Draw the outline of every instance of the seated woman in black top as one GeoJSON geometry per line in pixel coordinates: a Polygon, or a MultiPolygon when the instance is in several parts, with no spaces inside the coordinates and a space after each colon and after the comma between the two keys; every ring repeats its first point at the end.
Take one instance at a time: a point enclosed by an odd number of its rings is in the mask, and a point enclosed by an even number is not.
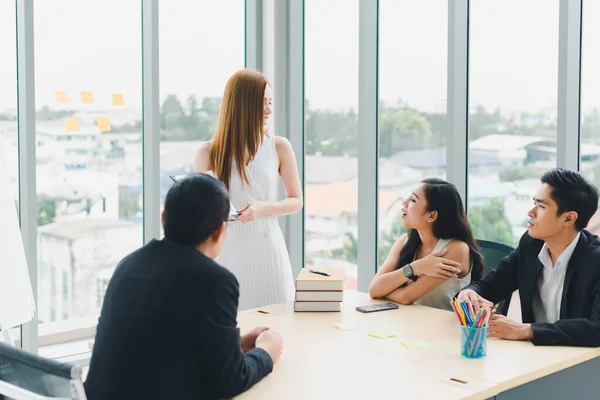
{"type": "Polygon", "coordinates": [[[220,181],[203,174],[197,174],[175,183],[167,195],[163,216],[165,239],[152,241],[123,259],[118,266],[108,286],[101,313],[89,372],[85,387],[89,400],[150,399],[212,399],[233,397],[246,390],[272,371],[273,364],[280,356],[283,345],[281,337],[269,328],[261,327],[240,338],[236,322],[239,288],[236,278],[213,260],[220,252],[225,235],[229,208],[229,200],[226,188],[220,181]]]}

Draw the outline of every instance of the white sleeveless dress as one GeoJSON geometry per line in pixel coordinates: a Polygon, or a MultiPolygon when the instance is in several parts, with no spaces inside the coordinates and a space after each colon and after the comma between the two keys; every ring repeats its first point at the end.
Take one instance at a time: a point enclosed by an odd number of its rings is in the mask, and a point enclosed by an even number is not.
{"type": "MultiPolygon", "coordinates": [[[[229,222],[223,247],[217,261],[235,275],[240,287],[239,310],[243,310],[293,300],[294,296],[294,286],[292,269],[286,244],[276,216],[264,216],[247,223],[229,222]]],[[[245,184],[237,172],[234,162],[229,191],[231,202],[239,210],[250,202],[266,201],[273,202],[278,201],[279,175],[279,161],[276,151],[274,134],[265,136],[253,160],[247,165],[246,170],[250,184],[245,184]]]]}
{"type": "MultiPolygon", "coordinates": [[[[471,278],[473,262],[471,262],[469,273],[462,278],[452,278],[447,280],[427,293],[422,297],[413,303],[451,311],[453,310],[450,304],[450,301],[457,293],[471,282],[471,278]]],[[[440,239],[432,252],[433,253],[437,252],[445,248],[453,239],[440,239]]]]}

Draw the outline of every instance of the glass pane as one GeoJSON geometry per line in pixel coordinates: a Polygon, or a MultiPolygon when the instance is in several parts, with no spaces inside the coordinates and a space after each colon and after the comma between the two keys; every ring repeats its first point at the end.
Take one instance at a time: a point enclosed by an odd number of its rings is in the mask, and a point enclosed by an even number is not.
{"type": "Polygon", "coordinates": [[[6,164],[15,199],[18,199],[18,133],[17,110],[17,69],[16,46],[16,13],[15,2],[5,1],[0,3],[0,52],[3,56],[0,65],[0,107],[0,144],[3,150],[0,154],[2,161],[6,164]]]}
{"type": "Polygon", "coordinates": [[[358,149],[358,0],[305,0],[305,135],[306,139],[305,174],[305,266],[330,267],[341,267],[346,269],[346,290],[356,290],[357,284],[358,202],[357,187],[358,165],[357,157],[358,149]],[[335,28],[331,23],[335,14],[335,28]]]}
{"type": "Polygon", "coordinates": [[[142,105],[141,2],[110,0],[99,2],[82,2],[78,0],[64,0],[60,2],[35,2],[35,35],[37,139],[38,249],[38,310],[41,354],[51,356],[88,351],[88,343],[95,330],[106,283],[120,259],[142,245],[142,153],[141,130],[142,105]]]}
{"type": "Polygon", "coordinates": [[[195,153],[200,143],[211,139],[215,129],[223,93],[227,80],[235,71],[244,68],[245,50],[245,0],[222,0],[217,2],[209,0],[170,0],[160,2],[160,83],[161,105],[160,111],[161,129],[160,160],[161,204],[164,204],[165,195],[172,184],[169,175],[187,174],[192,172],[195,153]]]}
{"type": "Polygon", "coordinates": [[[556,166],[556,133],[557,105],[559,0],[506,0],[500,2],[478,1],[470,4],[470,99],[468,201],[470,221],[477,239],[485,239],[514,245],[526,230],[527,211],[531,206],[531,199],[539,184],[539,178],[543,172],[556,166]],[[535,29],[531,29],[531,22],[535,20],[535,29]]]}
{"type": "Polygon", "coordinates": [[[379,265],[383,264],[393,244],[407,230],[402,227],[399,216],[403,201],[410,193],[412,188],[425,177],[446,177],[446,116],[447,74],[447,2],[443,0],[410,1],[381,0],[379,7],[379,63],[380,67],[379,84],[379,204],[379,265]]]}
{"type": "MultiPolygon", "coordinates": [[[[18,134],[17,111],[17,69],[16,46],[16,10],[14,1],[1,1],[0,6],[0,54],[2,54],[2,61],[0,63],[0,162],[6,165],[12,193],[15,199],[15,205],[18,209],[18,134]]],[[[11,337],[18,339],[20,334],[19,329],[15,329],[11,337]]]]}
{"type": "MultiPolygon", "coordinates": [[[[593,184],[600,187],[600,49],[597,44],[600,34],[600,26],[597,22],[600,17],[600,2],[584,1],[583,6],[582,31],[581,102],[581,137],[580,160],[580,169],[593,184]]],[[[589,222],[587,229],[596,234],[600,234],[600,215],[598,211],[589,222]]]]}

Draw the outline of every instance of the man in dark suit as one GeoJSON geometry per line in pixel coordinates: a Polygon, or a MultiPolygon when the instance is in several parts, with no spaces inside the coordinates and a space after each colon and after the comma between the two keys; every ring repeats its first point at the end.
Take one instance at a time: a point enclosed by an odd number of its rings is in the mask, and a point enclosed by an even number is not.
{"type": "Polygon", "coordinates": [[[108,286],[100,316],[90,368],[85,387],[89,400],[152,399],[213,399],[233,397],[245,391],[272,371],[273,364],[281,354],[283,342],[280,336],[269,328],[261,327],[241,337],[236,323],[239,289],[237,280],[231,273],[214,261],[221,249],[225,234],[230,205],[227,190],[221,182],[205,174],[196,174],[175,183],[167,195],[162,217],[165,239],[152,241],[123,259],[118,266],[108,286]]]}
{"type": "Polygon", "coordinates": [[[501,261],[497,267],[481,280],[472,283],[459,293],[458,298],[470,300],[477,307],[490,302],[496,303],[506,298],[518,289],[520,298],[523,324],[495,314],[489,323],[488,336],[511,340],[531,340],[534,345],[600,346],[600,239],[584,229],[597,209],[599,196],[597,188],[587,182],[578,172],[557,168],[545,173],[541,179],[541,184],[534,197],[534,206],[529,212],[528,232],[523,235],[517,248],[501,261]]]}

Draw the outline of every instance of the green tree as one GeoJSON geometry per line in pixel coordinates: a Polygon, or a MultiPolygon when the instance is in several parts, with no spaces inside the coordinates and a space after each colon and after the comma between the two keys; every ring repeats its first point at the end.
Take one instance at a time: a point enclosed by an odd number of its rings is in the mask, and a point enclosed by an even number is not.
{"type": "Polygon", "coordinates": [[[408,232],[408,229],[407,229],[401,225],[402,220],[399,215],[394,220],[392,224],[391,229],[387,232],[382,232],[379,243],[379,265],[383,264],[395,242],[404,234],[408,232]]]}
{"type": "Polygon", "coordinates": [[[499,108],[492,113],[486,111],[483,106],[480,105],[476,107],[475,112],[471,113],[469,117],[469,139],[474,140],[487,135],[499,133],[510,133],[509,127],[510,123],[501,116],[499,108]]]}
{"type": "Polygon", "coordinates": [[[499,173],[499,178],[501,182],[506,182],[527,179],[533,179],[539,177],[539,172],[532,168],[525,166],[513,165],[503,168],[499,173]]]}
{"type": "Polygon", "coordinates": [[[138,133],[142,131],[141,120],[135,120],[135,122],[131,124],[130,123],[126,123],[122,125],[111,125],[111,129],[110,133],[138,133]]]}
{"type": "Polygon", "coordinates": [[[161,126],[162,140],[167,141],[188,141],[199,140],[204,141],[210,139],[215,131],[221,102],[221,98],[204,98],[201,104],[193,94],[186,99],[184,107],[176,95],[168,95],[161,106],[161,126]]]}
{"type": "Polygon", "coordinates": [[[357,263],[358,249],[358,243],[356,238],[353,233],[347,232],[345,235],[347,240],[346,241],[341,249],[336,249],[332,251],[333,258],[345,260],[346,261],[355,264],[357,263]]]}
{"type": "Polygon", "coordinates": [[[39,120],[59,120],[64,118],[73,116],[76,112],[72,110],[52,110],[46,105],[36,112],[36,118],[39,120]]]}
{"type": "Polygon", "coordinates": [[[582,140],[589,141],[593,141],[598,142],[598,135],[600,132],[600,110],[598,107],[594,107],[589,113],[585,114],[583,118],[583,122],[581,128],[581,132],[582,140]]]}
{"type": "Polygon", "coordinates": [[[504,204],[499,199],[493,199],[481,206],[473,206],[469,208],[469,219],[474,235],[476,239],[483,239],[503,243],[514,246],[514,242],[511,224],[505,214],[504,204]]]}
{"type": "Polygon", "coordinates": [[[305,128],[307,140],[306,154],[339,155],[357,156],[358,152],[358,115],[354,110],[340,111],[341,112],[326,110],[308,110],[305,124],[305,128]]]}
{"type": "Polygon", "coordinates": [[[0,121],[16,121],[17,119],[17,117],[12,115],[0,113],[0,121]]]}
{"type": "Polygon", "coordinates": [[[161,106],[160,115],[160,124],[162,135],[162,139],[168,141],[185,140],[185,132],[182,126],[182,120],[185,116],[185,113],[180,101],[176,95],[168,95],[161,106]]]}
{"type": "Polygon", "coordinates": [[[380,108],[379,130],[380,150],[380,156],[384,157],[388,157],[392,154],[401,150],[422,149],[436,147],[440,144],[433,140],[432,131],[426,118],[416,110],[409,107],[400,102],[397,107],[387,107],[383,104],[380,108]]]}
{"type": "Polygon", "coordinates": [[[41,226],[52,223],[56,215],[56,205],[54,201],[50,199],[47,199],[42,197],[38,197],[37,206],[37,225],[41,226]]]}

